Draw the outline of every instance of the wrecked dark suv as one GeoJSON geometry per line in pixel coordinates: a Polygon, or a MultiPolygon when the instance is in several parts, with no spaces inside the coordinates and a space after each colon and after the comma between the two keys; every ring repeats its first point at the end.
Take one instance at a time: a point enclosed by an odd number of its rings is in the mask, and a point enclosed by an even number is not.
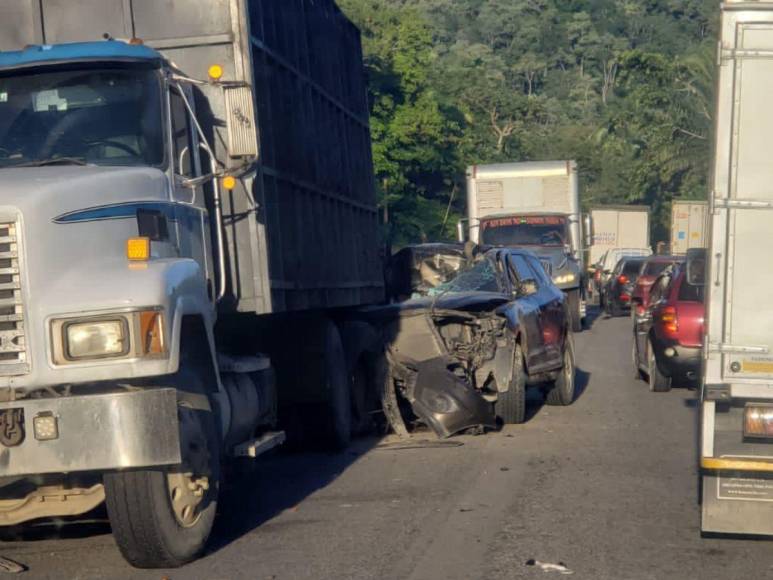
{"type": "Polygon", "coordinates": [[[575,399],[574,354],[565,295],[551,282],[537,257],[527,250],[495,249],[482,254],[452,280],[433,289],[428,296],[370,310],[371,317],[379,318],[387,353],[388,368],[384,375],[383,407],[391,427],[400,435],[407,435],[416,424],[426,424],[441,438],[460,432],[498,427],[497,417],[502,423],[522,423],[525,419],[526,385],[538,385],[545,391],[548,404],[569,405],[575,399]]]}

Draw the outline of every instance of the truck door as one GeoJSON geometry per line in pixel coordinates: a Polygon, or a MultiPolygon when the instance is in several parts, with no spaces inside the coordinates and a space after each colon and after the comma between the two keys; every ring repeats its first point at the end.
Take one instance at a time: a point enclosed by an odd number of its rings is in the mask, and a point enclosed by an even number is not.
{"type": "MultiPolygon", "coordinates": [[[[174,186],[173,223],[180,256],[191,258],[197,261],[205,274],[212,293],[213,266],[209,257],[209,223],[204,194],[203,186],[192,188],[181,185],[183,180],[201,175],[199,157],[198,140],[183,98],[177,87],[171,87],[169,92],[171,127],[171,154],[174,173],[173,180],[174,186]]],[[[188,102],[192,102],[192,98],[188,97],[188,102]]]]}

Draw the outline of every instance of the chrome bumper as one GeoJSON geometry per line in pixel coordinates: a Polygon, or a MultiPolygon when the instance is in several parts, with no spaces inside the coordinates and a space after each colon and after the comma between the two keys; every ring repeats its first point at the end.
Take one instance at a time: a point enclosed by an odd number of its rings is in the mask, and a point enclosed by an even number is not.
{"type": "Polygon", "coordinates": [[[15,447],[0,447],[0,477],[21,476],[48,473],[62,473],[171,465],[181,463],[178,425],[176,391],[170,388],[131,392],[43,399],[27,399],[0,404],[0,411],[8,409],[22,409],[24,414],[24,440],[15,447]],[[34,418],[41,415],[52,415],[56,418],[58,437],[50,440],[37,440],[33,425],[34,418]]]}

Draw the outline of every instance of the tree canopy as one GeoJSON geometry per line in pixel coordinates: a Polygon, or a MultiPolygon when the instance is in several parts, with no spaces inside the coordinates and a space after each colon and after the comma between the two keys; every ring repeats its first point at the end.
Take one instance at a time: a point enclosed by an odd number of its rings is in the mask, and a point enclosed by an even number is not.
{"type": "Polygon", "coordinates": [[[467,165],[507,161],[577,159],[581,174],[583,205],[638,203],[652,206],[654,239],[665,239],[672,199],[698,199],[706,197],[713,108],[713,61],[718,3],[707,0],[338,0],[339,5],[362,31],[369,83],[374,161],[380,198],[390,217],[392,240],[397,244],[453,237],[455,222],[464,211],[464,172],[467,165]]]}

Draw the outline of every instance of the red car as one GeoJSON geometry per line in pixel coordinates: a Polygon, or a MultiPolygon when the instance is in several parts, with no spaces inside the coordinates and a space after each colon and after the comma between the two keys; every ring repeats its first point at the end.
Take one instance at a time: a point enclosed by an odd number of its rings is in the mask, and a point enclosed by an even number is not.
{"type": "Polygon", "coordinates": [[[641,269],[631,298],[632,308],[632,312],[636,315],[642,315],[646,310],[649,305],[650,293],[653,284],[657,278],[668,269],[676,266],[684,261],[683,257],[656,255],[646,259],[641,269]]]}
{"type": "Polygon", "coordinates": [[[700,376],[705,309],[704,304],[703,262],[692,270],[684,265],[671,272],[666,272],[657,278],[651,288],[649,305],[644,312],[634,317],[633,363],[637,378],[647,377],[651,391],[662,392],[670,390],[673,380],[695,382],[700,376]]]}

